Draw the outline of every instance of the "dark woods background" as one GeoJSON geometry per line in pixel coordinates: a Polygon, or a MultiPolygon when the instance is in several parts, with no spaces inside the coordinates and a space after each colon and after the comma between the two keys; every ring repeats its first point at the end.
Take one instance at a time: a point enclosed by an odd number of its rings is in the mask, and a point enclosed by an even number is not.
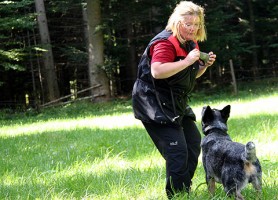
{"type": "MultiPolygon", "coordinates": [[[[88,76],[89,54],[88,48],[91,44],[88,40],[88,20],[87,11],[87,2],[80,0],[44,0],[45,10],[50,40],[48,45],[51,45],[55,70],[54,76],[49,79],[45,79],[45,71],[49,68],[45,66],[43,54],[46,50],[41,43],[42,39],[39,31],[35,4],[35,0],[18,0],[16,1],[0,1],[0,108],[7,107],[15,108],[41,105],[53,100],[49,95],[49,90],[46,85],[53,81],[57,81],[58,86],[55,98],[71,95],[70,99],[79,98],[94,95],[89,89],[82,93],[76,93],[92,86],[88,76]]],[[[211,50],[217,54],[217,61],[197,83],[196,90],[212,90],[225,85],[230,86],[232,81],[231,70],[231,61],[233,65],[237,82],[255,81],[259,79],[277,79],[277,48],[278,44],[277,33],[278,3],[274,0],[194,0],[193,2],[203,6],[207,12],[205,17],[208,40],[199,44],[201,50],[207,52],[211,50]]],[[[136,77],[137,67],[140,57],[151,38],[165,27],[169,16],[179,1],[171,0],[137,0],[133,1],[127,0],[101,0],[99,6],[101,13],[101,23],[94,27],[96,32],[102,32],[104,48],[103,64],[97,68],[105,70],[109,86],[109,97],[130,96],[133,84],[136,77]]],[[[94,7],[90,12],[96,12],[94,7]]]]}

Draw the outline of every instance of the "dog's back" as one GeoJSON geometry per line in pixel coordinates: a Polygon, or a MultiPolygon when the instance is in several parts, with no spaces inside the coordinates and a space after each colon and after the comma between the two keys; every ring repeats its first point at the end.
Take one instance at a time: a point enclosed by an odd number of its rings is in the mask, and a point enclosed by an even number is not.
{"type": "Polygon", "coordinates": [[[259,161],[256,156],[255,146],[253,142],[249,142],[245,145],[235,142],[233,142],[227,133],[227,122],[230,112],[230,105],[221,110],[211,109],[209,106],[204,108],[202,114],[202,126],[205,136],[202,141],[203,165],[206,173],[206,179],[209,189],[213,194],[214,190],[214,181],[222,183],[226,191],[229,195],[235,193],[237,199],[243,199],[240,192],[248,182],[252,183],[256,190],[261,190],[261,169],[259,161]]]}

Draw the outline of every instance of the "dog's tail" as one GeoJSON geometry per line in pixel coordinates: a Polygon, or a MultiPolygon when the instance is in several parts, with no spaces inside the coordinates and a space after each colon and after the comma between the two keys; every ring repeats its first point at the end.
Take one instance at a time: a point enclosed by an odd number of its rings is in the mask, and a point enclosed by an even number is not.
{"type": "Polygon", "coordinates": [[[256,148],[254,143],[252,142],[248,142],[245,146],[245,159],[250,162],[251,162],[251,163],[256,161],[257,160],[256,153],[256,148]]]}

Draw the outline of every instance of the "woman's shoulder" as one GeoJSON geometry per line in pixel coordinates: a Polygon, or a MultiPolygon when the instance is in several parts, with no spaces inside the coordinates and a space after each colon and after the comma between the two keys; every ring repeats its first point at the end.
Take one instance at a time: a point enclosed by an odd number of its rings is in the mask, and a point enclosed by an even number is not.
{"type": "Polygon", "coordinates": [[[173,44],[168,40],[159,40],[155,42],[151,45],[150,49],[149,53],[150,51],[150,55],[152,55],[154,51],[167,51],[167,52],[171,51],[175,51],[175,48],[173,44]]]}

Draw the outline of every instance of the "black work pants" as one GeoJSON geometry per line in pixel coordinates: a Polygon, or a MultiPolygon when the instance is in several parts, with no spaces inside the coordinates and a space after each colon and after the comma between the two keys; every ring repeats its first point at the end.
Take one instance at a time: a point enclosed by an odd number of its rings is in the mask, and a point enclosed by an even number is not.
{"type": "Polygon", "coordinates": [[[184,192],[189,192],[190,187],[193,176],[196,169],[200,152],[200,147],[201,137],[200,133],[197,128],[195,123],[192,119],[188,117],[184,117],[182,123],[182,127],[176,127],[158,124],[156,123],[142,123],[159,151],[166,161],[166,192],[169,199],[177,192],[186,191],[184,192]]]}

